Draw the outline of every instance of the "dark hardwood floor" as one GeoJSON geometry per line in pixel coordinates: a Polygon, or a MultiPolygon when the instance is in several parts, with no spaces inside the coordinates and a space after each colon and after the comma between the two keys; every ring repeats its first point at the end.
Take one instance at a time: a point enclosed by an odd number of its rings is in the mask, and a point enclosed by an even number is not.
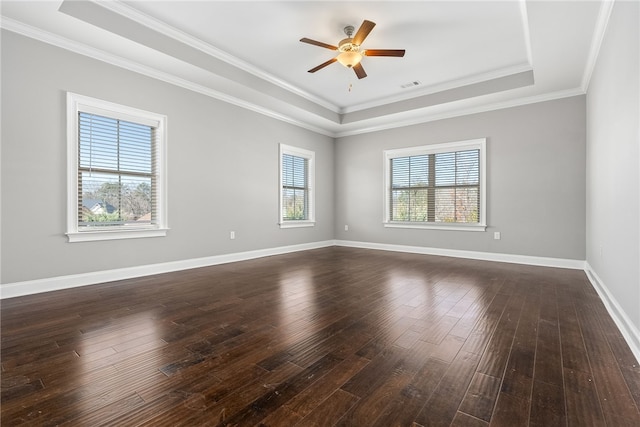
{"type": "Polygon", "coordinates": [[[2,426],[22,425],[269,426],[640,426],[640,367],[582,271],[527,266],[348,248],[335,247],[11,299],[2,300],[2,426]]]}

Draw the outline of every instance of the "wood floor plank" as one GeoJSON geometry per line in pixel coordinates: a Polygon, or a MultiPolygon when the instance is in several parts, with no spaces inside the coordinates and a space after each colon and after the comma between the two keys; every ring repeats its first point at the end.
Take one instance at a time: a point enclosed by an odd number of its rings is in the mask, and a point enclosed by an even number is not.
{"type": "Polygon", "coordinates": [[[567,410],[567,422],[568,426],[583,426],[587,425],[594,426],[604,426],[606,425],[594,381],[592,376],[581,371],[566,369],[564,371],[565,395],[565,403],[567,410]]]}
{"type": "Polygon", "coordinates": [[[458,412],[450,426],[451,427],[488,427],[489,425],[487,422],[473,417],[467,414],[460,412],[458,412]]]}
{"type": "Polygon", "coordinates": [[[612,352],[605,335],[602,331],[601,325],[597,314],[603,307],[585,301],[580,306],[577,312],[591,366],[596,387],[603,412],[609,424],[630,425],[640,425],[640,412],[630,391],[625,391],[626,383],[617,360],[612,352]],[[621,418],[620,414],[624,414],[621,418]]]}
{"type": "Polygon", "coordinates": [[[559,327],[557,323],[553,323],[541,318],[538,323],[537,346],[536,353],[539,357],[536,357],[534,367],[536,380],[562,387],[563,382],[562,377],[562,358],[559,327]]]}
{"type": "Polygon", "coordinates": [[[375,427],[407,426],[412,424],[424,404],[432,395],[450,365],[439,360],[429,358],[413,378],[411,382],[404,387],[391,401],[383,411],[375,422],[375,427]]]}
{"type": "Polygon", "coordinates": [[[459,408],[459,411],[478,419],[488,422],[491,420],[495,405],[500,389],[501,379],[499,378],[476,372],[472,380],[466,395],[459,408]]]}
{"type": "Polygon", "coordinates": [[[416,422],[424,426],[431,425],[449,425],[455,417],[459,406],[468,388],[480,359],[478,355],[471,353],[461,351],[448,368],[447,372],[432,395],[426,402],[416,418],[416,422]]]}
{"type": "Polygon", "coordinates": [[[300,424],[310,426],[319,427],[323,426],[330,427],[336,425],[334,420],[341,420],[343,416],[359,399],[359,398],[341,389],[337,389],[334,393],[327,398],[302,420],[300,424]]]}
{"type": "Polygon", "coordinates": [[[450,334],[442,340],[442,341],[431,354],[432,358],[438,359],[448,363],[452,362],[465,343],[466,341],[461,337],[450,334]]]}
{"type": "MultiPolygon", "coordinates": [[[[365,392],[359,398],[338,421],[335,426],[344,426],[365,425],[373,423],[377,418],[384,416],[386,407],[390,404],[393,398],[399,396],[402,391],[413,380],[424,364],[423,357],[429,354],[434,345],[423,341],[418,341],[407,351],[401,350],[401,358],[391,365],[392,369],[384,369],[381,365],[376,366],[377,358],[359,372],[365,374],[367,369],[377,367],[375,380],[368,381],[370,388],[365,392]]],[[[394,360],[392,355],[388,360],[394,360]]],[[[343,388],[349,387],[349,382],[343,388]]]]}
{"type": "Polygon", "coordinates": [[[205,421],[211,419],[211,415],[223,414],[221,421],[225,421],[223,425],[232,424],[232,419],[240,419],[238,425],[255,424],[261,419],[268,417],[287,418],[287,411],[279,411],[284,405],[276,406],[273,399],[279,399],[286,400],[287,396],[283,396],[280,390],[290,388],[291,382],[296,380],[305,371],[297,365],[288,362],[275,369],[248,381],[224,382],[218,387],[205,391],[204,395],[206,402],[211,402],[203,413],[196,416],[190,424],[196,425],[201,424],[205,421]]]}
{"type": "Polygon", "coordinates": [[[393,372],[397,365],[401,364],[404,353],[400,348],[393,346],[388,348],[376,357],[362,369],[345,383],[341,388],[342,389],[358,397],[364,397],[370,392],[386,380],[386,376],[393,372]]]}
{"type": "MultiPolygon", "coordinates": [[[[533,384],[537,337],[539,318],[540,296],[535,293],[527,295],[514,337],[512,346],[502,380],[500,391],[522,400],[522,407],[525,412],[525,423],[528,417],[533,384]]],[[[497,403],[496,411],[501,407],[497,403]]]]}
{"type": "Polygon", "coordinates": [[[387,427],[394,426],[611,426],[640,426],[640,367],[583,271],[343,247],[318,249],[2,300],[0,313],[1,425],[14,426],[82,425],[155,426],[311,426],[326,425],[387,427]]]}
{"type": "Polygon", "coordinates": [[[336,367],[306,389],[294,397],[288,402],[284,406],[297,414],[301,417],[305,417],[315,409],[322,402],[332,394],[371,361],[354,355],[353,356],[340,362],[336,367]]]}
{"type": "Polygon", "coordinates": [[[551,384],[536,380],[533,385],[529,423],[529,427],[557,427],[566,426],[566,414],[564,402],[564,389],[562,386],[551,384]]]}
{"type": "Polygon", "coordinates": [[[502,377],[512,346],[521,311],[524,304],[524,298],[517,296],[513,296],[509,301],[496,326],[496,328],[483,354],[477,371],[495,377],[502,377]]]}
{"type": "Polygon", "coordinates": [[[530,409],[530,402],[526,399],[522,399],[504,392],[500,392],[498,396],[496,404],[489,426],[494,427],[502,427],[525,426],[528,424],[530,409]]]}
{"type": "Polygon", "coordinates": [[[233,424],[244,425],[252,425],[257,423],[272,413],[280,406],[292,399],[295,395],[301,392],[323,375],[335,367],[341,360],[329,355],[328,355],[311,366],[294,376],[279,384],[270,392],[253,401],[238,412],[219,424],[223,425],[233,424]]]}
{"type": "MultiPolygon", "coordinates": [[[[288,426],[299,425],[302,418],[299,414],[291,410],[286,406],[281,406],[277,411],[273,412],[260,422],[256,425],[260,427],[277,426],[288,426]]],[[[327,420],[330,418],[326,418],[327,420]]]]}
{"type": "Polygon", "coordinates": [[[562,289],[558,291],[558,306],[559,320],[560,338],[562,345],[562,358],[564,367],[571,370],[581,370],[586,373],[590,373],[590,367],[581,330],[578,321],[572,296],[568,290],[562,289]]]}
{"type": "Polygon", "coordinates": [[[504,294],[496,294],[487,309],[475,323],[472,331],[466,339],[462,350],[468,352],[480,355],[484,353],[485,349],[502,314],[509,299],[509,296],[504,294]]]}

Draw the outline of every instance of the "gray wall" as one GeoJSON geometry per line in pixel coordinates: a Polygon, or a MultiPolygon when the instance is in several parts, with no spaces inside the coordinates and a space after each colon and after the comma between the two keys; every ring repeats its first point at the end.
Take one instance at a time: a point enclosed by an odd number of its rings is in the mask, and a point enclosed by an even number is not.
{"type": "Polygon", "coordinates": [[[585,97],[581,96],[338,139],[332,139],[177,87],[8,32],[2,32],[2,233],[1,237],[2,283],[7,283],[196,258],[335,239],[581,260],[585,259],[585,97]],[[169,117],[169,236],[162,238],[68,244],[65,235],[66,166],[65,103],[66,90],[164,114],[169,117]],[[480,232],[396,229],[383,228],[382,150],[468,139],[487,137],[488,231],[480,232]],[[317,227],[281,230],[278,226],[278,142],[317,151],[317,227]],[[502,240],[493,240],[493,230],[502,232],[502,240]],[[229,240],[229,230],[236,230],[236,240],[229,240]]]}
{"type": "Polygon", "coordinates": [[[640,327],[640,157],[639,149],[640,141],[640,18],[639,2],[616,2],[614,6],[588,91],[587,102],[588,125],[587,130],[587,262],[639,331],[640,327]]]}
{"type": "Polygon", "coordinates": [[[341,138],[336,142],[336,238],[343,240],[546,257],[579,260],[585,260],[585,96],[578,96],[558,100],[461,117],[373,133],[341,138]],[[383,228],[383,150],[478,138],[487,137],[487,232],[399,229],[383,228]],[[501,231],[502,240],[493,240],[493,231],[501,231]],[[349,225],[349,231],[344,232],[344,225],[349,225]]]}
{"type": "Polygon", "coordinates": [[[2,98],[1,229],[2,283],[7,283],[197,258],[259,249],[330,240],[334,231],[333,178],[334,140],[241,108],[27,38],[5,31],[2,35],[2,98]],[[168,165],[169,235],[164,238],[137,239],[80,243],[68,243],[66,237],[66,91],[73,92],[168,115],[168,165]],[[278,226],[278,143],[284,143],[316,151],[317,225],[311,228],[281,230],[278,226]],[[236,240],[229,240],[229,230],[236,231],[236,240]]]}

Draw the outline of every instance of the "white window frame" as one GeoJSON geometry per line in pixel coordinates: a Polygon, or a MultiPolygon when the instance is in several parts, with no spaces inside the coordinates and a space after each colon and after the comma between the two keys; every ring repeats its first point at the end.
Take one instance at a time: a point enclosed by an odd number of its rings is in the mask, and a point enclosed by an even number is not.
{"type": "Polygon", "coordinates": [[[386,150],[383,152],[384,188],[383,198],[384,210],[383,223],[384,227],[395,228],[429,229],[463,231],[486,231],[486,195],[487,191],[486,184],[486,138],[476,139],[397,149],[386,150]],[[471,224],[465,223],[421,222],[411,222],[391,221],[390,215],[391,203],[390,197],[391,189],[391,159],[403,157],[451,152],[468,150],[479,149],[480,165],[480,181],[480,222],[471,224]]]}
{"type": "Polygon", "coordinates": [[[167,120],[166,116],[78,94],[67,92],[67,230],[68,242],[79,242],[166,236],[168,228],[167,221],[167,207],[166,138],[167,120]],[[89,230],[78,225],[78,177],[79,133],[78,118],[79,112],[85,112],[147,125],[155,128],[156,136],[157,176],[156,181],[156,212],[157,220],[156,224],[114,226],[102,228],[93,228],[89,230]]]}
{"type": "Polygon", "coordinates": [[[288,228],[311,227],[315,226],[315,152],[308,150],[284,144],[279,144],[279,224],[280,228],[288,228]],[[282,178],[283,172],[283,154],[306,158],[308,162],[308,175],[307,179],[308,187],[307,197],[308,209],[308,218],[304,220],[284,220],[283,209],[283,182],[282,178]]]}

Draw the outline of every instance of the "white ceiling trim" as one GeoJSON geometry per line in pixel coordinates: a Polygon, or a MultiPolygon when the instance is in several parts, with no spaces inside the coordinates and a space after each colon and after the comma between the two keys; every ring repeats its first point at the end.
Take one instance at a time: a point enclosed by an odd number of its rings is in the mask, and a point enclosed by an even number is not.
{"type": "Polygon", "coordinates": [[[200,85],[179,77],[103,51],[95,48],[51,33],[3,16],[0,22],[0,28],[79,54],[97,60],[161,81],[199,93],[267,116],[330,137],[335,137],[335,132],[311,124],[260,106],[207,87],[200,85]]]}
{"type": "Polygon", "coordinates": [[[465,109],[458,109],[451,111],[440,113],[427,115],[411,119],[395,121],[391,123],[360,128],[352,131],[339,132],[334,136],[338,138],[349,136],[380,131],[409,126],[463,116],[521,106],[581,95],[585,95],[585,91],[580,87],[576,88],[538,95],[476,106],[465,109]]]}
{"type": "Polygon", "coordinates": [[[522,23],[527,55],[527,63],[518,64],[508,67],[445,82],[439,84],[407,91],[392,97],[387,97],[351,107],[342,108],[282,80],[242,60],[231,54],[205,42],[200,39],[189,35],[164,22],[158,20],[118,0],[114,0],[107,2],[99,2],[95,0],[86,0],[99,6],[173,39],[237,68],[247,72],[267,82],[271,83],[333,112],[342,115],[357,111],[373,108],[446,90],[499,78],[532,70],[532,64],[531,43],[529,33],[529,25],[526,12],[526,0],[519,0],[522,17],[522,23]]]}
{"type": "Polygon", "coordinates": [[[520,9],[525,42],[526,46],[527,58],[528,62],[531,67],[533,66],[533,60],[530,32],[528,15],[527,11],[526,0],[520,0],[520,9]]]}
{"type": "MultiPolygon", "coordinates": [[[[580,87],[543,94],[484,104],[465,108],[454,103],[441,109],[423,108],[407,112],[381,116],[364,121],[359,125],[352,123],[342,125],[293,109],[284,108],[278,111],[278,106],[262,106],[255,100],[243,99],[150,66],[48,32],[4,16],[0,21],[1,28],[143,75],[291,124],[333,138],[379,131],[472,114],[507,108],[584,94],[588,88],[615,0],[608,0],[601,3],[580,87]],[[449,107],[448,111],[441,110],[449,107]]],[[[184,33],[134,9],[120,1],[108,2],[91,1],[96,4],[148,28],[157,31],[204,53],[218,59],[334,112],[339,112],[340,108],[317,98],[211,45],[184,33]]],[[[516,71],[533,70],[526,0],[519,0],[529,64],[521,64],[483,74],[427,87],[418,87],[418,90],[394,99],[402,100],[488,79],[503,76],[516,71]]],[[[376,105],[376,100],[369,103],[346,109],[343,113],[369,108],[376,105]]]]}
{"type": "Polygon", "coordinates": [[[197,38],[191,36],[163,22],[157,20],[123,3],[119,0],[97,2],[94,0],[88,0],[108,10],[121,15],[152,30],[168,36],[188,46],[201,51],[208,55],[214,57],[264,80],[326,108],[336,113],[340,113],[339,107],[309,93],[274,76],[232,55],[197,38]]]}
{"type": "MultiPolygon", "coordinates": [[[[334,131],[308,123],[280,113],[203,86],[164,72],[74,41],[67,39],[3,16],[0,22],[0,28],[8,30],[36,40],[131,71],[226,102],[305,129],[333,138],[337,138],[403,127],[445,119],[541,102],[584,94],[585,90],[581,87],[557,92],[484,105],[435,114],[428,114],[405,120],[394,120],[390,123],[385,123],[342,132],[338,130],[334,131]]],[[[403,116],[399,114],[394,116],[403,116]]]]}
{"type": "Polygon", "coordinates": [[[407,94],[385,98],[384,102],[378,101],[373,101],[369,103],[362,104],[352,107],[342,109],[341,114],[346,114],[396,102],[403,101],[452,89],[484,82],[533,70],[529,64],[520,64],[514,66],[496,70],[459,79],[449,81],[436,85],[426,86],[421,89],[414,90],[407,94]]]}
{"type": "Polygon", "coordinates": [[[615,0],[608,0],[602,2],[594,31],[589,53],[582,80],[581,86],[585,92],[588,88],[597,60],[606,31],[613,7],[615,0]]]}

